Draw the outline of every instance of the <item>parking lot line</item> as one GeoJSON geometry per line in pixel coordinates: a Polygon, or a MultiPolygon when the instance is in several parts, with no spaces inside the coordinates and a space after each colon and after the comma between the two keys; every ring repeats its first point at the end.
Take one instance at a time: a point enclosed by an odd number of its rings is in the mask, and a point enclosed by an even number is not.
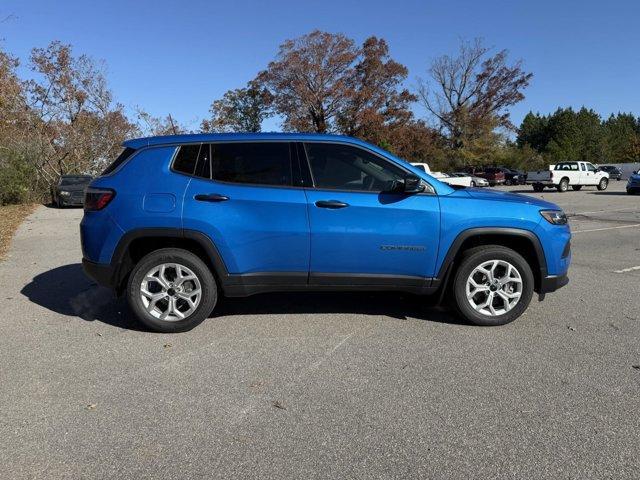
{"type": "Polygon", "coordinates": [[[640,270],[640,266],[633,266],[635,267],[631,267],[619,270],[615,270],[614,273],[625,273],[633,271],[640,270]]]}
{"type": "Polygon", "coordinates": [[[632,207],[634,208],[629,207],[631,208],[617,209],[604,209],[592,211],[581,212],[577,212],[569,214],[569,216],[576,215],[583,215],[597,213],[603,213],[624,212],[628,212],[626,211],[632,212],[640,210],[638,207],[632,207]]]}
{"type": "Polygon", "coordinates": [[[619,226],[613,227],[609,227],[593,229],[581,230],[577,230],[572,232],[573,234],[580,233],[603,231],[616,229],[633,228],[640,227],[640,224],[632,224],[630,225],[619,226]]]}

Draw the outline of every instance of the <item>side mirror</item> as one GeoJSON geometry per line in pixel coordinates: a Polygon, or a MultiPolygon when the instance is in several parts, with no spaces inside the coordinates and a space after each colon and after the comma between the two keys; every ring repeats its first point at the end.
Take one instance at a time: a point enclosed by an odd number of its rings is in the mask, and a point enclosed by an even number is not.
{"type": "Polygon", "coordinates": [[[422,182],[420,178],[414,175],[407,175],[404,180],[404,193],[420,193],[425,190],[425,186],[422,182]]]}

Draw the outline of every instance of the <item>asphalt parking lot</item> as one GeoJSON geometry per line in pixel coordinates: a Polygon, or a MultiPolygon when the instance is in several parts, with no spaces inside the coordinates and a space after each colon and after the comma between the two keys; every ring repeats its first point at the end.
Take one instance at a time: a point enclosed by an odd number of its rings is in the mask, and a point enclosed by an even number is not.
{"type": "Polygon", "coordinates": [[[570,284],[541,303],[534,300],[524,317],[505,327],[483,328],[462,323],[447,310],[424,306],[420,298],[394,294],[274,294],[224,301],[216,315],[191,332],[173,335],[148,333],[131,319],[124,304],[82,276],[78,228],[82,210],[40,207],[19,229],[7,260],[0,264],[2,347],[0,351],[0,464],[3,478],[488,478],[640,478],[640,267],[640,229],[640,196],[626,196],[623,182],[613,182],[608,190],[534,194],[529,187],[508,187],[556,202],[567,211],[574,234],[570,284]]]}

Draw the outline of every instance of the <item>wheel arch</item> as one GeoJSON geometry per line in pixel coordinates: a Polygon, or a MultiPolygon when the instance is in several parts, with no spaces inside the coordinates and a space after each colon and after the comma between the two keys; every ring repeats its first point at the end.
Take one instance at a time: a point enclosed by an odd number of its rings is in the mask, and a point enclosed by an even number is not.
{"type": "Polygon", "coordinates": [[[122,292],[131,271],[137,262],[147,254],[161,248],[181,248],[197,255],[210,269],[218,281],[222,283],[228,276],[228,272],[223,260],[212,240],[206,235],[197,231],[174,228],[142,228],[127,232],[120,240],[114,252],[111,262],[115,269],[113,283],[118,293],[122,292]]]}
{"type": "Polygon", "coordinates": [[[542,279],[547,276],[547,267],[545,254],[540,241],[534,233],[528,230],[513,228],[489,227],[481,227],[466,230],[460,233],[451,244],[434,280],[434,286],[445,289],[448,283],[449,273],[453,271],[462,254],[468,249],[484,245],[498,245],[510,248],[524,257],[530,265],[535,279],[534,290],[538,290],[541,284],[542,279]]]}

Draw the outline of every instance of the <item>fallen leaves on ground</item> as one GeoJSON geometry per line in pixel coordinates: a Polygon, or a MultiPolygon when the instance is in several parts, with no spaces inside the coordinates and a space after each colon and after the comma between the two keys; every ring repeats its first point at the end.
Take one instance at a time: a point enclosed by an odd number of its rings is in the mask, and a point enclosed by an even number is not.
{"type": "Polygon", "coordinates": [[[3,260],[9,248],[13,235],[18,227],[26,217],[35,210],[36,206],[35,204],[26,204],[22,205],[14,205],[0,206],[0,260],[3,260]]]}

